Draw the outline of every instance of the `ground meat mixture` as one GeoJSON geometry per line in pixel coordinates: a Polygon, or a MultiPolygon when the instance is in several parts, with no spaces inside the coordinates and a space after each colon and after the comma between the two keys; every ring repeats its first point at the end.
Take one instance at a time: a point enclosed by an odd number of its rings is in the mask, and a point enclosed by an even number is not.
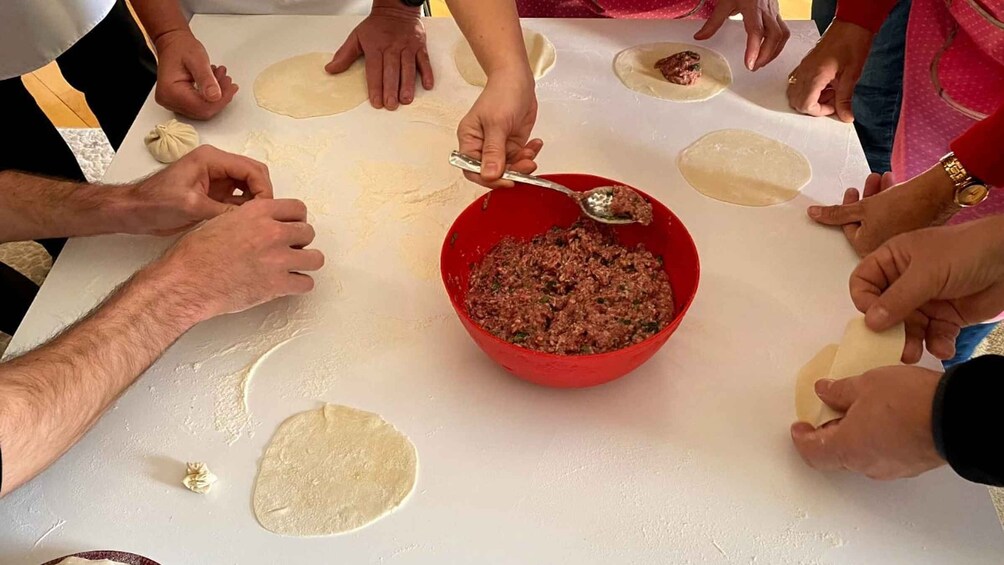
{"type": "Polygon", "coordinates": [[[469,314],[478,324],[497,337],[529,349],[564,355],[591,354],[612,351],[643,341],[668,325],[674,316],[673,295],[662,260],[640,246],[632,250],[617,244],[609,228],[587,220],[581,220],[567,229],[554,228],[526,243],[507,237],[488,253],[472,270],[466,304],[469,314]]]}
{"type": "Polygon", "coordinates": [[[655,68],[660,71],[666,80],[672,83],[685,86],[695,84],[702,74],[702,71],[699,54],[689,50],[671,55],[656,62],[655,68]]]}
{"type": "Polygon", "coordinates": [[[611,214],[617,217],[629,218],[634,220],[643,225],[650,225],[653,219],[653,210],[651,204],[644,199],[640,194],[628,187],[622,186],[613,186],[613,198],[610,205],[610,210],[611,214]]]}

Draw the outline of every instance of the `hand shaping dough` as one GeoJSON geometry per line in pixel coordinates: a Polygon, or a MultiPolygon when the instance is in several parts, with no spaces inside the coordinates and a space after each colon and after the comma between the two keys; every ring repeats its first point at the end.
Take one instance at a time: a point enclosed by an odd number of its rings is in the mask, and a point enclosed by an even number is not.
{"type": "Polygon", "coordinates": [[[864,317],[858,316],[847,324],[840,346],[828,345],[802,368],[796,380],[796,414],[799,421],[807,422],[818,428],[828,422],[841,418],[843,414],[833,409],[820,400],[814,389],[815,382],[823,378],[838,380],[859,375],[876,368],[900,364],[905,342],[905,329],[902,323],[880,334],[872,331],[865,325],[864,317]]]}
{"type": "Polygon", "coordinates": [[[708,100],[727,88],[732,84],[732,72],[726,59],[719,53],[703,47],[680,43],[654,43],[632,47],[617,54],[614,60],[614,71],[623,84],[630,89],[653,97],[680,102],[696,102],[708,100]],[[670,83],[655,66],[656,62],[668,56],[683,51],[693,51],[699,53],[701,60],[702,76],[695,84],[687,86],[670,83]]]}
{"type": "Polygon", "coordinates": [[[173,119],[158,125],[145,136],[144,143],[153,157],[162,163],[173,163],[199,146],[199,136],[195,128],[190,125],[173,119]]]}
{"type": "MultiPolygon", "coordinates": [[[[524,29],[523,33],[526,50],[535,80],[542,78],[553,68],[556,62],[556,51],[554,45],[544,36],[537,32],[524,29]]],[[[476,86],[485,86],[488,78],[476,58],[470,45],[466,40],[462,39],[456,46],[454,50],[454,59],[458,70],[467,83],[476,86]]]]}
{"type": "Polygon", "coordinates": [[[207,494],[218,479],[208,468],[205,463],[199,462],[187,463],[187,468],[186,475],[183,480],[184,486],[193,492],[200,494],[207,494]]]}
{"type": "Polygon", "coordinates": [[[304,118],[336,114],[353,109],[369,98],[365,74],[365,65],[362,59],[358,60],[346,71],[337,75],[328,74],[323,67],[331,60],[331,53],[308,53],[274,63],[259,74],[254,83],[254,95],[259,106],[272,112],[296,118],[304,118]]]}
{"type": "Polygon", "coordinates": [[[709,133],[685,149],[679,156],[678,166],[686,181],[704,195],[724,202],[753,207],[769,206],[792,200],[811,179],[811,167],[806,157],[790,146],[748,130],[728,129],[709,133]]]}
{"type": "Polygon", "coordinates": [[[253,506],[258,521],[267,530],[282,535],[306,537],[344,533],[366,526],[397,508],[415,487],[418,460],[415,448],[406,437],[377,415],[343,406],[325,405],[322,409],[309,411],[292,416],[279,427],[262,460],[254,491],[253,506]]]}

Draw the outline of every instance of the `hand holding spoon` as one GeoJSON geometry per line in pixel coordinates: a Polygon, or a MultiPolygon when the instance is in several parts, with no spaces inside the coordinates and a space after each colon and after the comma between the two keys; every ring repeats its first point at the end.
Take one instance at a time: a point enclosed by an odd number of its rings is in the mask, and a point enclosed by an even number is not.
{"type": "MultiPolygon", "coordinates": [[[[502,176],[503,179],[550,189],[563,193],[577,202],[584,214],[595,221],[607,224],[617,224],[644,223],[644,215],[640,217],[628,216],[616,214],[612,211],[615,195],[618,191],[631,190],[624,187],[605,186],[592,189],[586,192],[576,192],[562,185],[549,180],[534,176],[507,170],[502,176]]],[[[450,158],[450,164],[463,170],[480,174],[482,162],[454,150],[450,158]]],[[[629,196],[640,199],[639,194],[632,192],[629,196]]],[[[651,211],[649,206],[649,221],[651,211]]]]}

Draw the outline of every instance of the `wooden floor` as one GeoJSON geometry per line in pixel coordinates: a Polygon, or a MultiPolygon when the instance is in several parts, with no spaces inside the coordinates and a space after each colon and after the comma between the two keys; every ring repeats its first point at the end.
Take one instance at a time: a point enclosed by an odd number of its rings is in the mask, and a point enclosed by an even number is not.
{"type": "MultiPolygon", "coordinates": [[[[88,107],[82,94],[71,87],[63,78],[56,64],[53,63],[21,78],[42,109],[55,125],[62,128],[79,128],[98,127],[98,122],[88,107]]],[[[809,19],[811,0],[781,0],[781,11],[785,18],[791,20],[809,19]]],[[[449,17],[449,12],[445,0],[430,0],[433,16],[449,17]]]]}

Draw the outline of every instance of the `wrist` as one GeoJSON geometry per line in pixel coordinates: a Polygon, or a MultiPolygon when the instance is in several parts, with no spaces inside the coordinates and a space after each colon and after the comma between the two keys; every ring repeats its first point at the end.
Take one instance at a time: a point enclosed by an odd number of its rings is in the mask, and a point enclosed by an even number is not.
{"type": "Polygon", "coordinates": [[[399,0],[374,0],[372,6],[370,15],[400,17],[419,18],[421,15],[421,8],[417,7],[407,6],[399,0]]]}
{"type": "Polygon", "coordinates": [[[155,51],[159,54],[177,41],[189,38],[196,39],[186,22],[184,26],[177,26],[161,31],[156,35],[151,37],[151,42],[153,43],[155,51]]]}
{"type": "Polygon", "coordinates": [[[924,198],[930,202],[933,206],[950,216],[961,210],[955,202],[955,196],[956,186],[940,163],[921,174],[919,178],[924,192],[924,198]]]}
{"type": "Polygon", "coordinates": [[[162,257],[149,264],[138,272],[129,283],[128,290],[136,293],[145,295],[152,299],[150,306],[154,316],[159,322],[171,326],[180,336],[196,325],[217,315],[211,306],[198,291],[198,286],[191,280],[187,266],[183,264],[169,251],[162,257]]]}

